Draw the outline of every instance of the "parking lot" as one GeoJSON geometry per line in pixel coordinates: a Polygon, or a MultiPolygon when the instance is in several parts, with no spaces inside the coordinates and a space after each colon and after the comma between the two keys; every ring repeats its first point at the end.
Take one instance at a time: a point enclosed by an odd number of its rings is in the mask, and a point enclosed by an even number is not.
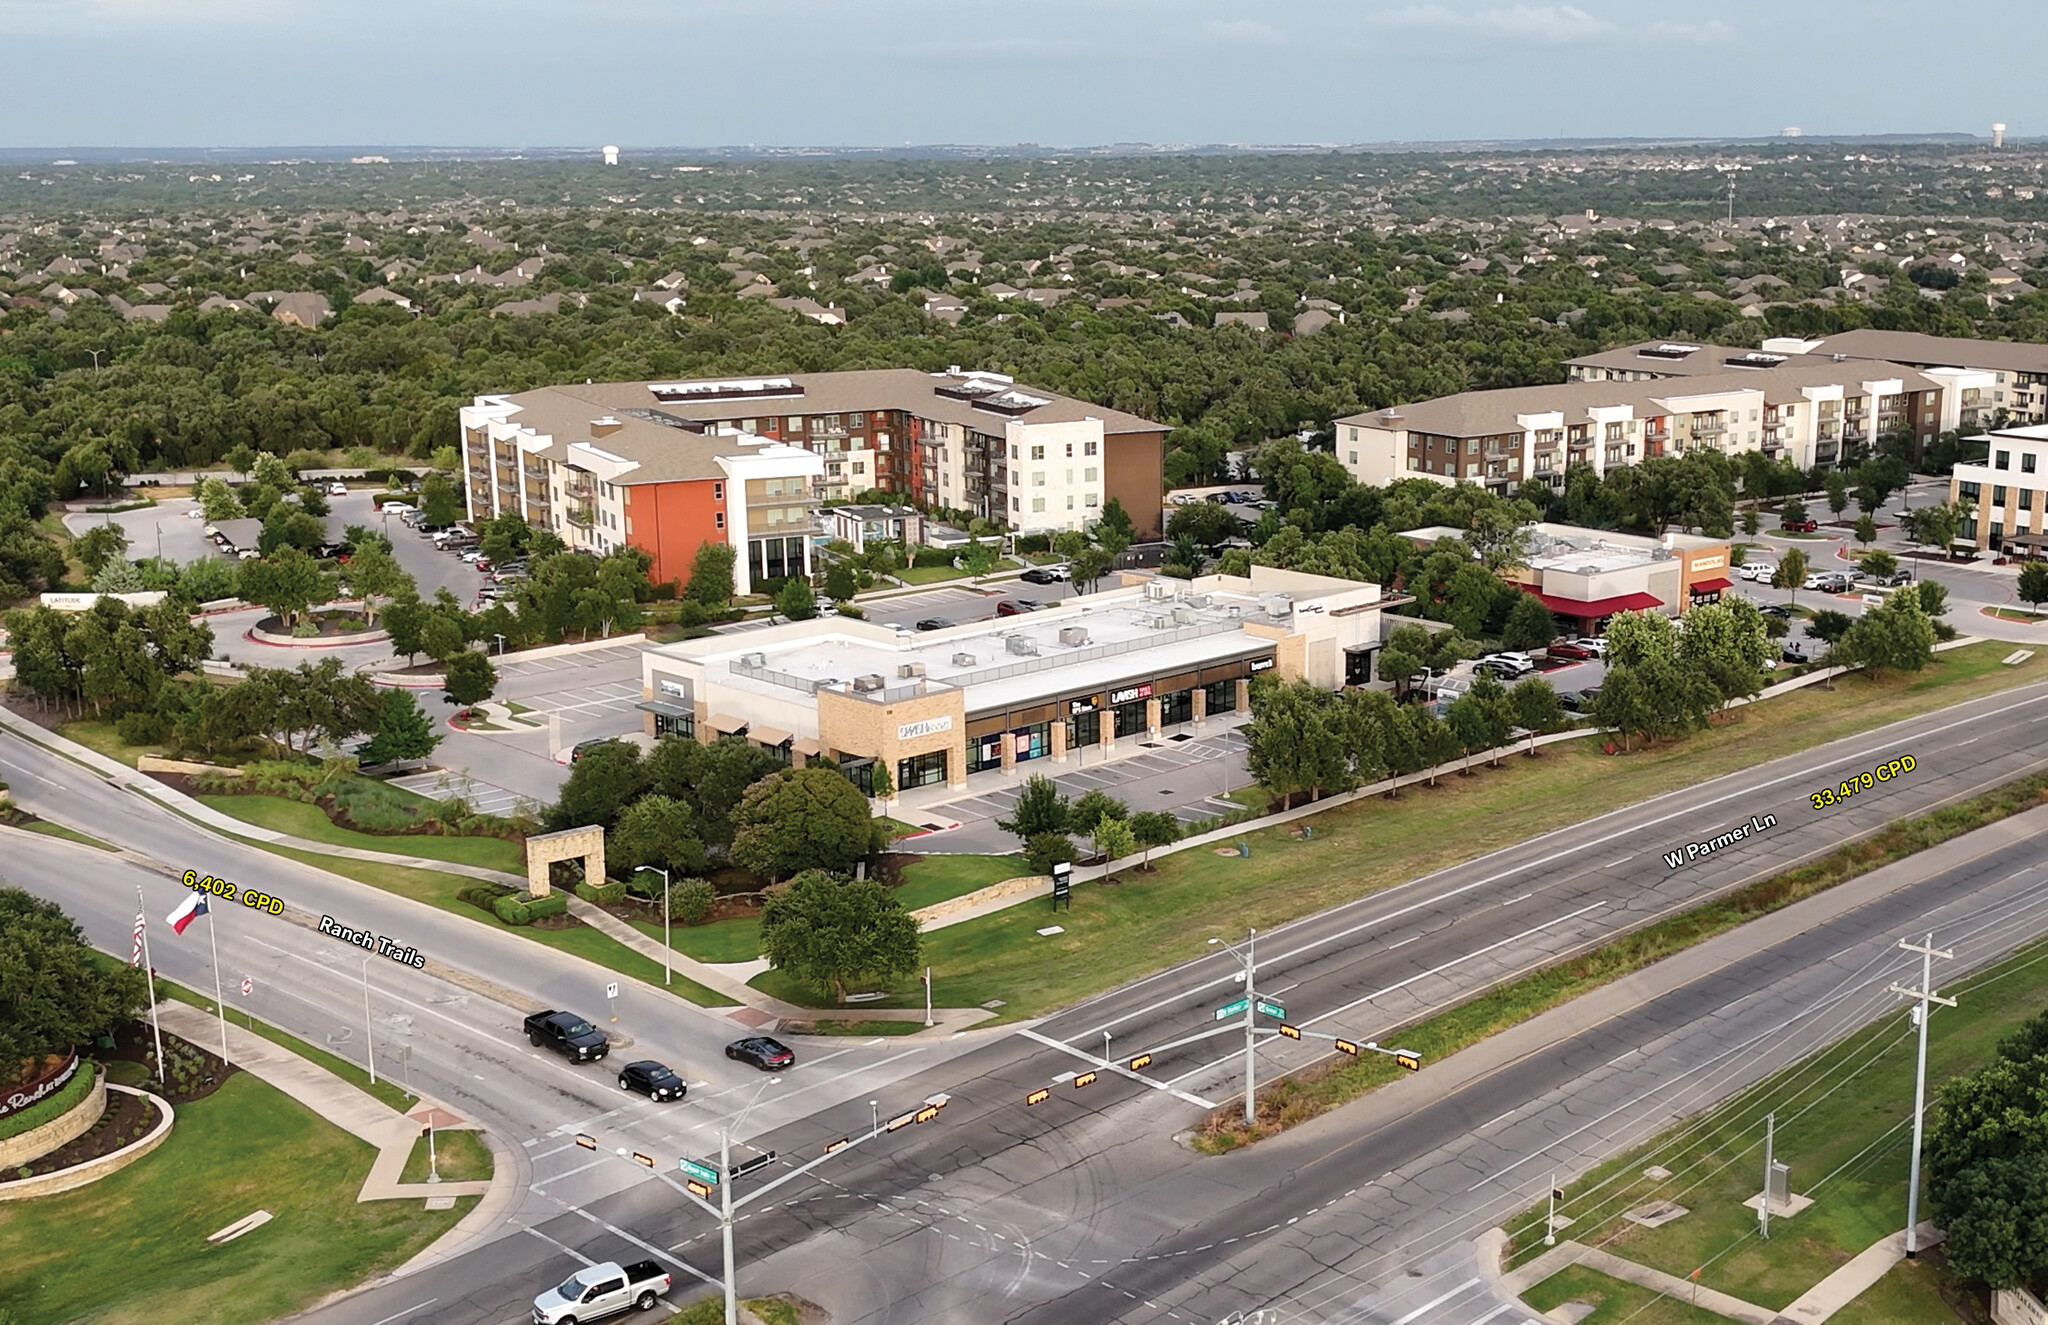
{"type": "Polygon", "coordinates": [[[412,793],[437,800],[448,800],[461,796],[476,813],[503,815],[519,807],[522,802],[533,803],[532,798],[475,778],[459,770],[415,774],[391,779],[391,784],[412,793]]]}

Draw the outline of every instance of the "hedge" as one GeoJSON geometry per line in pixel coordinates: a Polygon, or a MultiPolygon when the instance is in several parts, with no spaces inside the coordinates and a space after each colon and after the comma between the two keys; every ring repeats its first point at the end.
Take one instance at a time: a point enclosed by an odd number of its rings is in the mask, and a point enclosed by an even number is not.
{"type": "Polygon", "coordinates": [[[575,890],[577,895],[584,900],[600,905],[616,905],[623,900],[627,892],[627,884],[623,881],[608,881],[601,885],[593,885],[587,882],[577,884],[575,890]]]}
{"type": "Polygon", "coordinates": [[[527,914],[530,919],[537,919],[566,914],[568,910],[567,896],[560,892],[552,892],[546,897],[527,899],[518,899],[525,903],[527,914]]]}
{"type": "Polygon", "coordinates": [[[72,1078],[56,1093],[13,1113],[0,1117],[0,1138],[16,1136],[52,1121],[79,1105],[91,1090],[97,1069],[92,1061],[82,1059],[72,1078]]]}
{"type": "Polygon", "coordinates": [[[495,914],[495,905],[498,900],[515,896],[515,890],[503,885],[484,883],[463,888],[456,894],[457,900],[495,914]]]}
{"type": "Polygon", "coordinates": [[[525,900],[517,896],[507,894],[496,899],[492,907],[494,913],[504,924],[517,926],[529,924],[533,918],[532,910],[525,900]]]}

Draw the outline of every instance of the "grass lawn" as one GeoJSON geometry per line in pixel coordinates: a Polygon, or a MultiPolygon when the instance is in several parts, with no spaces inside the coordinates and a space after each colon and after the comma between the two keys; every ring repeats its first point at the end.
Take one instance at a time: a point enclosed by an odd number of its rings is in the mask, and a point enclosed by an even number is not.
{"type": "MultiPolygon", "coordinates": [[[[456,893],[478,881],[431,870],[357,860],[251,842],[281,856],[423,902],[475,923],[506,930],[653,985],[663,985],[662,965],[587,925],[558,930],[503,925],[496,917],[456,899],[456,893]]],[[[678,996],[703,1006],[729,1006],[733,1000],[677,975],[668,989],[678,996]]]]}
{"type": "MultiPolygon", "coordinates": [[[[1908,1171],[1915,1043],[1902,1010],[1570,1184],[1560,1211],[1575,1218],[1571,1237],[1682,1277],[1703,1264],[1702,1284],[1779,1311],[1847,1259],[1903,1226],[1908,1171]],[[1756,1215],[1739,1204],[1760,1186],[1765,1113],[1776,1112],[1775,1157],[1793,1168],[1793,1189],[1817,1200],[1792,1221],[1775,1221],[1769,1242],[1755,1237],[1756,1215]],[[1672,1199],[1693,1212],[1659,1229],[1644,1229],[1619,1219],[1622,1212],[1654,1199],[1672,1199]],[[1659,1183],[1639,1175],[1654,1163],[1676,1175],[1659,1183]]],[[[1938,1033],[1929,1037],[1929,1081],[1938,1083],[1989,1061],[1999,1040],[2048,1006],[2048,944],[2036,944],[1942,992],[1959,1000],[1959,1008],[1937,1010],[1938,1033]]],[[[1955,1314],[1884,1314],[1893,1299],[1926,1302],[1954,1285],[1937,1271],[1874,1288],[1863,1320],[1913,1321],[1920,1325],[1956,1320],[1955,1314]]],[[[1540,1252],[1543,1209],[1535,1208],[1507,1222],[1518,1261],[1540,1252]]]]}
{"type": "Polygon", "coordinates": [[[166,758],[169,754],[169,747],[165,745],[151,745],[135,746],[124,743],[116,732],[114,723],[110,721],[78,720],[63,724],[58,730],[59,734],[131,768],[135,767],[138,757],[144,753],[166,758]]]}
{"type": "Polygon", "coordinates": [[[828,1019],[811,1023],[808,1030],[793,1033],[861,1037],[907,1035],[926,1029],[920,1020],[877,1020],[853,1021],[828,1019]]]}
{"type": "Polygon", "coordinates": [[[1960,1296],[1969,1291],[1949,1273],[1940,1247],[1922,1253],[1918,1260],[1899,1262],[1884,1278],[1830,1318],[1830,1325],[1897,1325],[1901,1322],[1914,1322],[1918,1325],[1937,1325],[1941,1322],[1976,1319],[1975,1311],[1966,1317],[1957,1312],[1948,1295],[1960,1296]]]}
{"type": "Polygon", "coordinates": [[[967,571],[947,567],[926,567],[908,568],[892,573],[898,578],[910,585],[924,585],[968,578],[967,571]]]}
{"type": "MultiPolygon", "coordinates": [[[[754,961],[759,955],[759,918],[757,914],[692,926],[672,924],[670,937],[673,949],[698,961],[718,964],[754,961]]],[[[651,921],[635,919],[631,922],[635,928],[658,943],[662,937],[662,926],[651,921]]]]}
{"type": "Polygon", "coordinates": [[[1724,1318],[1679,1300],[1661,1296],[1652,1290],[1579,1266],[1571,1266],[1537,1285],[1523,1295],[1523,1301],[1545,1313],[1566,1302],[1584,1302],[1596,1308],[1582,1319],[1580,1325],[1618,1325],[1626,1320],[1634,1325],[1725,1325],[1724,1318]]]}
{"type": "MultiPolygon", "coordinates": [[[[795,1305],[783,1298],[741,1299],[740,1307],[751,1312],[766,1325],[800,1325],[803,1317],[795,1305]]],[[[724,1318],[724,1298],[714,1290],[671,1317],[667,1325],[722,1325],[724,1318]]]]}
{"type": "MultiPolygon", "coordinates": [[[[1989,642],[1941,654],[1927,672],[1915,677],[1844,677],[1833,690],[1818,685],[1731,712],[1722,726],[1620,757],[1603,756],[1593,738],[1546,748],[1537,757],[1509,756],[1500,765],[1405,791],[1397,799],[1374,798],[1316,816],[1314,838],[1300,841],[1285,826],[1248,832],[1249,860],[1198,849],[1162,859],[1155,873],[1126,872],[1118,885],[1077,888],[1074,909],[1057,917],[1066,932],[1045,938],[1034,932],[1052,921],[1041,899],[930,933],[924,947],[944,1003],[958,1007],[1003,998],[1002,1018],[1032,1017],[1203,952],[1209,936],[1236,938],[1250,924],[1263,930],[1584,819],[1587,806],[1620,807],[1754,765],[1762,746],[1772,758],[2048,676],[2048,654],[2011,669],[1999,664],[2011,646],[1989,642]]],[[[922,1006],[920,984],[913,978],[896,986],[882,1006],[922,1006]]],[[[800,990],[772,971],[755,979],[755,987],[803,1003],[800,990]]]]}
{"type": "Polygon", "coordinates": [[[2041,624],[2048,623],[2048,618],[2038,613],[2019,609],[2000,607],[1978,609],[1980,613],[2003,621],[2027,624],[2041,624]]]}
{"type": "Polygon", "coordinates": [[[28,831],[66,839],[87,845],[106,852],[117,852],[118,848],[86,834],[51,821],[39,819],[23,826],[28,831]]]}
{"type": "Polygon", "coordinates": [[[158,1150],[128,1168],[79,1190],[0,1207],[0,1305],[22,1320],[93,1320],[104,1325],[151,1325],[172,1320],[244,1325],[289,1315],[325,1295],[395,1267],[453,1225],[475,1201],[465,1197],[452,1210],[427,1213],[417,1201],[355,1202],[373,1158],[372,1149],[251,1075],[242,1072],[206,1099],[179,1106],[173,1132],[158,1150]],[[205,1235],[259,1209],[272,1213],[271,1223],[232,1242],[210,1247],[205,1235]]]}
{"type": "Polygon", "coordinates": [[[880,821],[890,832],[892,838],[899,838],[925,831],[920,827],[889,816],[878,816],[880,821]]]}
{"type": "Polygon", "coordinates": [[[492,1177],[494,1162],[491,1153],[476,1133],[468,1130],[438,1130],[433,1139],[435,1166],[430,1168],[429,1137],[418,1137],[399,1180],[405,1183],[425,1182],[430,1171],[436,1171],[443,1181],[484,1181],[492,1177]]]}
{"type": "Polygon", "coordinates": [[[368,834],[336,826],[319,807],[280,797],[256,795],[205,795],[197,798],[203,803],[227,815],[264,828],[320,843],[416,856],[447,862],[483,867],[524,875],[524,852],[519,844],[495,837],[412,834],[394,835],[368,834]]]}
{"type": "MultiPolygon", "coordinates": [[[[416,1097],[405,1092],[397,1082],[381,1077],[373,1085],[365,1068],[309,1043],[262,1020],[242,1015],[231,1001],[227,1017],[232,1023],[280,1046],[354,1086],[401,1113],[417,1102],[416,1097]]],[[[158,983],[163,996],[201,1008],[210,1014],[216,1009],[214,999],[159,976],[158,983]]],[[[110,966],[117,960],[108,956],[105,960],[110,966]]]]}

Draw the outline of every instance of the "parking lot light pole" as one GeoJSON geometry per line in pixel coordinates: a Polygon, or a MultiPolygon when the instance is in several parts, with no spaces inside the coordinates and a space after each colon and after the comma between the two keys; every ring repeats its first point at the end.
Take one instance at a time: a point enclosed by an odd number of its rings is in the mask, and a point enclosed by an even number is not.
{"type": "Polygon", "coordinates": [[[636,868],[636,873],[642,871],[659,873],[663,880],[664,945],[664,986],[672,984],[670,939],[671,931],[669,898],[670,890],[670,870],[663,868],[641,865],[636,868]]]}

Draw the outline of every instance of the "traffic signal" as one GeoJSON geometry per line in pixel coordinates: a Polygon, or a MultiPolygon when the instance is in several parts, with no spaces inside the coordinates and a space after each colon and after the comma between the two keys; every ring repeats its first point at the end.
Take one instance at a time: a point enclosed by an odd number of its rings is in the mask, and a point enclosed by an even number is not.
{"type": "Polygon", "coordinates": [[[1411,1072],[1418,1071],[1421,1064],[1419,1055],[1412,1051],[1404,1050],[1396,1050],[1394,1055],[1397,1064],[1401,1069],[1411,1072]]]}
{"type": "Polygon", "coordinates": [[[851,1141],[847,1138],[840,1139],[827,1143],[823,1150],[822,1154],[829,1155],[849,1145],[851,1141]]]}
{"type": "Polygon", "coordinates": [[[695,1179],[688,1179],[686,1184],[688,1190],[691,1194],[700,1198],[708,1198],[712,1193],[712,1187],[695,1179]]]}
{"type": "Polygon", "coordinates": [[[912,1117],[913,1122],[921,1124],[937,1117],[939,1113],[939,1106],[927,1105],[917,1110],[912,1117]]]}
{"type": "Polygon", "coordinates": [[[1150,1065],[1153,1060],[1153,1054],[1145,1053],[1136,1056],[1129,1061],[1129,1069],[1135,1071],[1140,1070],[1150,1065]]]}
{"type": "Polygon", "coordinates": [[[656,1168],[657,1164],[655,1158],[640,1152],[633,1152],[632,1157],[634,1161],[650,1169],[656,1168]]]}
{"type": "Polygon", "coordinates": [[[578,1133],[574,1138],[577,1145],[588,1150],[596,1150],[597,1142],[593,1136],[578,1133]]]}
{"type": "Polygon", "coordinates": [[[1334,1046],[1337,1051],[1356,1057],[1360,1051],[1359,1046],[1353,1042],[1339,1038],[1334,1041],[1334,1046]]]}
{"type": "Polygon", "coordinates": [[[1073,1084],[1076,1089],[1082,1088],[1094,1082],[1098,1075],[1094,1070],[1077,1075],[1073,1080],[1073,1084]]]}
{"type": "Polygon", "coordinates": [[[1025,1101],[1028,1106],[1043,1102],[1050,1097],[1051,1091],[1046,1088],[1040,1088],[1029,1093],[1025,1101]]]}
{"type": "Polygon", "coordinates": [[[1300,1029],[1292,1025],[1283,1023],[1278,1028],[1279,1033],[1282,1037],[1299,1040],[1303,1037],[1300,1029]]]}

